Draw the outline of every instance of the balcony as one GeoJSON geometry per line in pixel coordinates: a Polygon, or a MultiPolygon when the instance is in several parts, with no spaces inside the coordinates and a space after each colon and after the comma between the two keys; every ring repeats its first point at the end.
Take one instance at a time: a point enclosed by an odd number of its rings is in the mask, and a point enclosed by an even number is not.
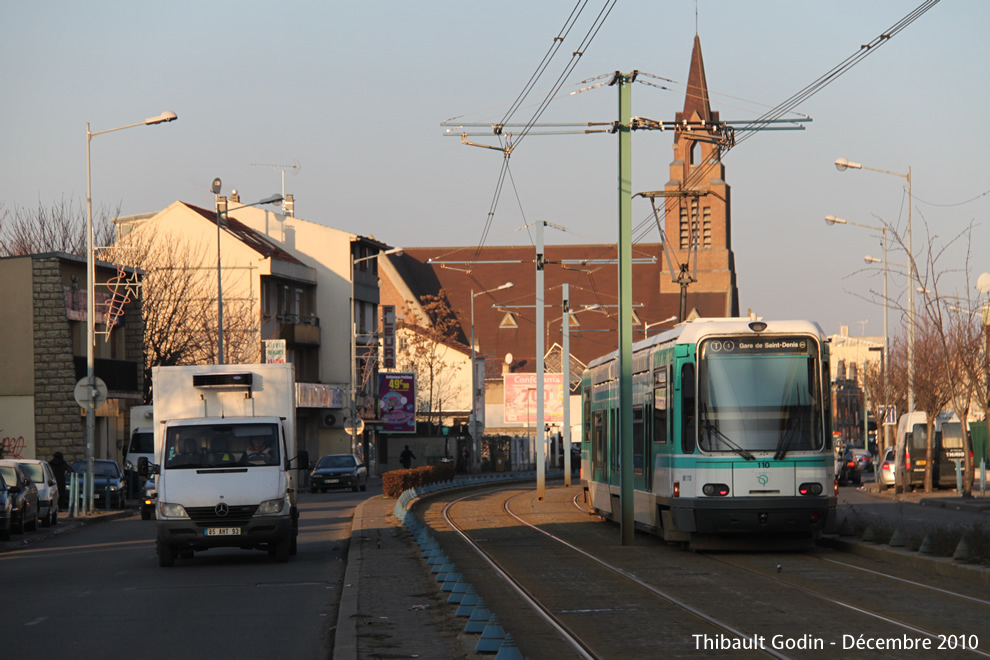
{"type": "Polygon", "coordinates": [[[283,339],[290,345],[319,347],[321,343],[320,335],[319,318],[313,315],[280,314],[277,318],[279,329],[278,339],[283,339]]]}

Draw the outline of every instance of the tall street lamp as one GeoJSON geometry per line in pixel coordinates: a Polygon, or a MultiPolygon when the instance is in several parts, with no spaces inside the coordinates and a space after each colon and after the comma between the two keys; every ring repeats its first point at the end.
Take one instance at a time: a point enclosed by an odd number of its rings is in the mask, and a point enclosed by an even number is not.
{"type": "Polygon", "coordinates": [[[661,321],[656,322],[652,323],[645,323],[643,328],[644,338],[648,337],[648,330],[652,327],[663,325],[674,322],[679,320],[679,317],[675,315],[661,321]]]}
{"type": "Polygon", "coordinates": [[[177,119],[175,112],[164,112],[155,117],[147,118],[142,122],[91,133],[89,121],[86,125],[87,228],[87,372],[87,399],[88,405],[86,427],[87,427],[86,448],[87,468],[85,488],[85,511],[92,512],[93,508],[94,460],[95,444],[95,404],[97,393],[97,383],[95,373],[95,269],[94,236],[92,213],[91,172],[91,142],[93,137],[104,134],[143,125],[151,125],[170,122],[177,119]]]}
{"type": "MultiPolygon", "coordinates": [[[[887,370],[889,345],[888,322],[888,310],[889,306],[888,291],[888,265],[887,256],[888,252],[887,231],[886,225],[878,227],[849,221],[832,215],[826,215],[825,222],[830,226],[839,225],[850,225],[882,232],[883,259],[882,260],[884,273],[883,282],[883,303],[884,307],[883,324],[883,334],[884,342],[882,354],[883,398],[883,403],[886,411],[888,404],[888,385],[887,370]]],[[[877,263],[881,261],[868,256],[865,258],[867,263],[877,263]]],[[[887,445],[886,436],[886,426],[884,426],[884,449],[887,445]]]]}
{"type": "MultiPolygon", "coordinates": [[[[211,190],[216,196],[217,251],[218,300],[218,341],[217,364],[221,365],[225,364],[224,356],[223,303],[221,257],[221,229],[223,216],[229,216],[229,211],[235,209],[221,208],[219,199],[221,188],[221,178],[215,178],[212,183],[211,190]]],[[[257,202],[240,206],[238,208],[250,207],[279,203],[283,200],[282,194],[276,194],[257,202]]]]}
{"type": "MultiPolygon", "coordinates": [[[[355,292],[355,271],[354,266],[358,263],[374,259],[387,255],[403,255],[404,249],[400,247],[395,247],[378,253],[355,259],[353,249],[350,253],[350,283],[351,287],[350,306],[350,352],[351,376],[350,399],[350,421],[351,449],[352,453],[356,453],[358,433],[363,431],[363,419],[361,430],[359,430],[356,408],[357,392],[356,343],[357,339],[357,330],[355,322],[355,309],[356,305],[355,292]]],[[[369,461],[366,451],[364,457],[365,462],[369,461]]]]}
{"type": "Polygon", "coordinates": [[[911,170],[910,165],[906,174],[865,166],[859,163],[851,162],[844,158],[838,158],[834,163],[839,172],[848,169],[863,169],[897,176],[906,179],[909,203],[908,210],[907,239],[909,288],[908,289],[908,334],[907,351],[908,367],[907,412],[912,412],[914,408],[914,363],[913,359],[915,338],[915,313],[914,290],[915,275],[912,242],[912,208],[913,204],[911,170]]]}
{"type": "Polygon", "coordinates": [[[476,362],[475,330],[474,301],[477,296],[511,288],[515,285],[511,282],[507,282],[495,288],[478,292],[470,291],[471,313],[471,370],[472,384],[470,430],[472,439],[473,451],[472,462],[480,461],[479,451],[480,449],[478,423],[478,399],[483,395],[485,386],[483,379],[479,389],[478,376],[476,362]]]}

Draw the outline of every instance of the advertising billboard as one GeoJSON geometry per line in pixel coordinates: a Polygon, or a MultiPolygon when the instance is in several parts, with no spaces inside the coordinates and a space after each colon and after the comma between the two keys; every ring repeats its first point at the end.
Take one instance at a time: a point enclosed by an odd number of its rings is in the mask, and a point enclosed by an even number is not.
{"type": "Polygon", "coordinates": [[[380,417],[383,423],[382,433],[416,433],[416,385],[414,373],[394,372],[390,373],[381,372],[378,378],[380,409],[380,417]]]}
{"type": "MultiPolygon", "coordinates": [[[[529,425],[537,423],[537,387],[536,374],[508,374],[503,376],[504,382],[504,423],[509,424],[529,425]]],[[[544,377],[544,423],[549,424],[563,424],[564,389],[563,375],[546,373],[544,377]]]]}

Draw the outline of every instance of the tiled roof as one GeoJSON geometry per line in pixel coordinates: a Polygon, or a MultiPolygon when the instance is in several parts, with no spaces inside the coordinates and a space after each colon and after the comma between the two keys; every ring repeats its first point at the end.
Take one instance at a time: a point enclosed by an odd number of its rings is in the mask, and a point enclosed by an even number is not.
{"type": "MultiPolygon", "coordinates": [[[[254,230],[227,214],[225,225],[228,231],[234,235],[243,243],[257,252],[263,257],[294,264],[307,265],[302,262],[275,244],[263,234],[254,230]]],[[[217,223],[217,212],[182,202],[186,207],[202,216],[213,224],[217,223]]]]}
{"type": "MultiPolygon", "coordinates": [[[[470,347],[472,294],[496,288],[510,280],[514,284],[512,288],[474,296],[475,333],[480,352],[500,361],[509,352],[514,358],[513,370],[533,371],[535,367],[536,338],[535,325],[535,247],[493,246],[479,249],[475,247],[407,247],[401,256],[391,255],[387,257],[409,290],[418,298],[444,290],[462,332],[457,339],[470,347]],[[513,314],[517,327],[504,327],[501,323],[506,313],[513,314]]],[[[545,323],[544,352],[562,341],[562,283],[569,283],[570,311],[579,324],[571,324],[570,345],[572,356],[585,363],[616,349],[618,290],[615,244],[594,245],[549,245],[544,250],[545,323]],[[601,305],[601,311],[580,311],[587,305],[601,305]]],[[[656,258],[654,263],[634,263],[633,268],[633,311],[643,323],[655,323],[678,314],[679,297],[659,293],[659,280],[670,276],[661,263],[662,245],[658,244],[636,244],[633,248],[634,261],[656,258]]],[[[726,293],[695,293],[688,290],[688,312],[695,308],[701,316],[723,316],[726,308],[726,293]]],[[[386,298],[397,290],[393,285],[382,288],[382,304],[395,304],[400,314],[405,301],[386,298]]],[[[634,341],[644,337],[643,324],[633,326],[634,341]]],[[[650,328],[651,334],[672,326],[650,328]]],[[[383,279],[389,275],[381,270],[383,279]]]]}

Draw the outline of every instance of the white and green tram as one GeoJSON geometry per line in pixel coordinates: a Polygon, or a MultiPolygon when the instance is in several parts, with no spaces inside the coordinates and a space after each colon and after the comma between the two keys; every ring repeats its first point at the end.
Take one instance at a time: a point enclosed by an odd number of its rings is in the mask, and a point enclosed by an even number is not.
{"type": "MultiPolygon", "coordinates": [[[[835,526],[836,493],[832,447],[829,346],[820,326],[810,321],[757,321],[741,318],[695,320],[632,345],[632,437],[620,439],[632,443],[636,526],[671,541],[686,542],[695,548],[720,547],[726,542],[751,541],[766,547],[806,545],[835,526]]],[[[614,520],[620,520],[619,360],[617,351],[592,361],[583,375],[582,478],[593,512],[614,520]]]]}

